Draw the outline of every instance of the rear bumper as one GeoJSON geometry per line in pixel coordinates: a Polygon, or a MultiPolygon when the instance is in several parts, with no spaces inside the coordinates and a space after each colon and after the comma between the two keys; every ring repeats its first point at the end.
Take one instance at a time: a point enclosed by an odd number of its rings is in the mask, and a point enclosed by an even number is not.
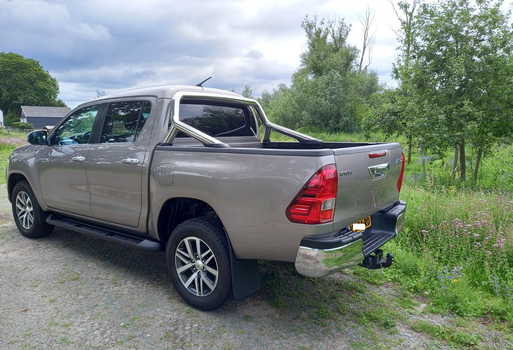
{"type": "Polygon", "coordinates": [[[353,232],[346,229],[336,232],[329,236],[304,238],[301,242],[296,258],[295,263],[296,270],[301,274],[311,277],[320,277],[325,276],[334,271],[353,266],[361,262],[365,257],[369,255],[389,240],[397,235],[403,226],[406,203],[400,200],[396,204],[385,210],[376,213],[372,215],[372,227],[362,232],[353,232]]]}

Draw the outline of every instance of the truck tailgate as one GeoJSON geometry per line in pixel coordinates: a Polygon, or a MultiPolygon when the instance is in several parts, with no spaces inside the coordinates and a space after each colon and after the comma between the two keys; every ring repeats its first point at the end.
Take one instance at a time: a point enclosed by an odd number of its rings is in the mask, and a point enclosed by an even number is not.
{"type": "Polygon", "coordinates": [[[355,148],[333,149],[338,173],[338,189],[334,221],[336,231],[337,230],[363,219],[367,216],[385,208],[398,201],[397,181],[400,175],[402,163],[402,149],[398,143],[386,143],[388,144],[372,145],[355,148]]]}

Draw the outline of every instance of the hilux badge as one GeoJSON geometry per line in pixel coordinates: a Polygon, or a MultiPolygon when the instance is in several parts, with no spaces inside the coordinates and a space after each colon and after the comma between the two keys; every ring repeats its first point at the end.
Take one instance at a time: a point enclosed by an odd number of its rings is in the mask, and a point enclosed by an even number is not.
{"type": "Polygon", "coordinates": [[[347,171],[343,171],[339,172],[339,177],[343,177],[352,175],[352,170],[345,170],[347,171]]]}

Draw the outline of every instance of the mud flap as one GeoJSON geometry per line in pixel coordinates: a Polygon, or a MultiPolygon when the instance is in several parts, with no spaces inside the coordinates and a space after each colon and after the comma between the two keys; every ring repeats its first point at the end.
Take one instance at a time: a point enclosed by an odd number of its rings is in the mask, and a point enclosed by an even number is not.
{"type": "Polygon", "coordinates": [[[232,275],[232,283],[233,299],[240,300],[245,298],[257,292],[261,288],[259,269],[257,260],[240,260],[235,257],[230,243],[229,245],[231,273],[232,275]]]}

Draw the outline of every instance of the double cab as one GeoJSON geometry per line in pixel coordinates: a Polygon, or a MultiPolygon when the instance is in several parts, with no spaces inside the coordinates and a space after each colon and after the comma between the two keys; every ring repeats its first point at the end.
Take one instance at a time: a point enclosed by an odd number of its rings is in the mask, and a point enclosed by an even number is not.
{"type": "Polygon", "coordinates": [[[394,258],[390,253],[384,258],[381,246],[399,233],[407,204],[399,199],[404,168],[404,157],[399,143],[325,142],[270,122],[258,102],[231,92],[197,86],[162,86],[128,90],[104,96],[78,106],[60,121],[51,132],[35,131],[28,135],[28,144],[15,149],[10,156],[7,172],[7,188],[15,222],[22,235],[31,238],[45,237],[57,226],[97,238],[148,251],[165,251],[171,282],[184,300],[196,308],[210,310],[218,308],[231,298],[241,299],[257,291],[260,286],[258,260],[292,261],[299,273],[311,277],[322,277],[334,271],[359,264],[368,268],[389,267],[394,258]]]}

